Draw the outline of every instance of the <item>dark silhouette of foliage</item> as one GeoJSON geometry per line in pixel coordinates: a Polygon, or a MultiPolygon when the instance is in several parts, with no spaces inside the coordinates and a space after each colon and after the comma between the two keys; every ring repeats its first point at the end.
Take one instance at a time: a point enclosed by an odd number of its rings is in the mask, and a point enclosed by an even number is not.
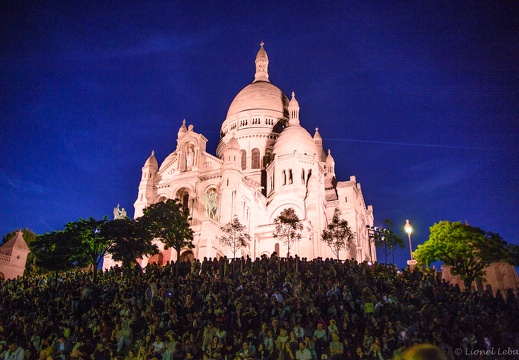
{"type": "Polygon", "coordinates": [[[327,243],[330,248],[337,258],[337,260],[340,260],[340,251],[347,248],[353,244],[355,239],[355,234],[351,230],[346,220],[340,219],[341,213],[337,207],[334,211],[334,214],[331,221],[323,231],[321,236],[322,240],[327,243]]]}
{"type": "Polygon", "coordinates": [[[387,258],[390,253],[392,257],[392,264],[394,264],[394,253],[395,249],[400,248],[402,249],[405,248],[405,243],[403,239],[399,236],[392,230],[394,224],[391,220],[387,219],[384,222],[386,227],[379,232],[375,234],[374,238],[375,246],[383,251],[385,258],[385,262],[387,265],[387,258]]]}
{"type": "Polygon", "coordinates": [[[34,241],[32,241],[29,247],[34,256],[35,266],[40,270],[46,270],[53,273],[57,279],[59,273],[65,271],[72,269],[78,266],[84,265],[80,248],[81,244],[73,239],[63,230],[37,235],[34,241]]]}
{"type": "Polygon", "coordinates": [[[181,203],[176,199],[170,199],[163,202],[159,202],[144,209],[144,214],[139,220],[142,224],[153,237],[159,239],[165,244],[166,248],[171,247],[176,251],[177,255],[176,270],[178,276],[180,257],[182,249],[194,249],[193,238],[193,232],[190,226],[189,221],[191,220],[188,209],[183,207],[181,203]]]}
{"type": "Polygon", "coordinates": [[[233,253],[233,258],[236,258],[236,254],[238,250],[247,247],[250,243],[251,239],[250,235],[246,231],[246,226],[241,224],[236,216],[232,221],[220,228],[224,236],[219,237],[219,240],[222,245],[231,249],[233,253]]]}
{"type": "Polygon", "coordinates": [[[290,257],[290,252],[291,244],[296,241],[300,240],[302,236],[301,233],[303,226],[293,208],[289,208],[283,210],[274,220],[275,226],[275,230],[273,234],[274,238],[278,238],[282,240],[287,246],[287,257],[290,257]]]}
{"type": "Polygon", "coordinates": [[[106,222],[101,229],[101,234],[103,238],[108,240],[111,245],[108,251],[112,256],[113,260],[122,262],[122,268],[129,268],[136,263],[137,259],[145,255],[152,255],[158,253],[158,247],[152,243],[152,237],[140,222],[126,218],[121,219],[116,219],[106,222]]]}
{"type": "Polygon", "coordinates": [[[65,225],[65,232],[70,239],[74,239],[74,242],[79,242],[80,246],[78,250],[80,256],[85,264],[90,265],[93,272],[93,282],[97,282],[97,277],[98,269],[106,253],[110,250],[114,243],[109,239],[105,238],[102,234],[102,228],[108,221],[106,216],[101,220],[97,220],[91,217],[88,219],[84,219],[80,218],[78,222],[70,222],[65,225]]]}

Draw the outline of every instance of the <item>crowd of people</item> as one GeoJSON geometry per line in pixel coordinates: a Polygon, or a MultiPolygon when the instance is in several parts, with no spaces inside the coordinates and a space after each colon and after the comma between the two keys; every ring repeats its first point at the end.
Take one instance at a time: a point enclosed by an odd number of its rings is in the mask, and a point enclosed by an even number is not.
{"type": "Polygon", "coordinates": [[[25,277],[0,283],[0,359],[13,360],[36,359],[126,359],[130,360],[221,359],[305,360],[328,359],[398,359],[405,350],[415,344],[427,343],[437,345],[449,359],[459,358],[459,354],[477,354],[486,349],[519,349],[519,302],[512,290],[504,296],[489,293],[463,292],[432,274],[406,270],[400,272],[393,266],[326,259],[282,259],[264,256],[253,261],[249,258],[230,261],[224,258],[160,266],[150,265],[145,268],[123,269],[116,267],[102,273],[94,284],[90,272],[80,271],[45,277],[25,277]]]}

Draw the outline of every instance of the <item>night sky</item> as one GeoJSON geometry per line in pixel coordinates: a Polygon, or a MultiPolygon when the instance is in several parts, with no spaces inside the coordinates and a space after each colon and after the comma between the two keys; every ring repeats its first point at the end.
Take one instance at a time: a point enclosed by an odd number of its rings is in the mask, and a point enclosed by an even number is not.
{"type": "MultiPolygon", "coordinates": [[[[366,203],[374,206],[375,225],[382,226],[384,218],[393,220],[397,232],[407,240],[403,227],[407,218],[414,227],[413,247],[429,238],[429,227],[440,220],[461,221],[501,234],[505,240],[519,245],[519,2],[489,1],[406,2],[344,1],[225,1],[109,2],[58,2],[2,1],[0,7],[0,115],[1,119],[0,206],[0,236],[18,228],[29,228],[38,234],[61,229],[67,222],[89,217],[111,216],[118,203],[132,216],[143,164],[154,149],[160,164],[175,149],[177,133],[183,119],[208,138],[208,151],[214,155],[221,124],[235,95],[254,79],[254,59],[262,40],[268,53],[270,80],[288,96],[294,91],[299,102],[301,123],[312,135],[318,126],[325,149],[332,149],[338,180],[347,180],[353,174],[361,184],[366,203]]],[[[398,266],[403,267],[409,256],[408,248],[397,253],[398,266]]]]}

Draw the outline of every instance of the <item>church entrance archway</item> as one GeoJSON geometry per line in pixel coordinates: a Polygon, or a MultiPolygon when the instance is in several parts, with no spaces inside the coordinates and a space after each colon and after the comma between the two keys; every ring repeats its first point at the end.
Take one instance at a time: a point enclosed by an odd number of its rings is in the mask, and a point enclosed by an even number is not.
{"type": "Polygon", "coordinates": [[[164,265],[163,260],[163,256],[162,252],[159,252],[159,253],[152,256],[148,261],[148,265],[153,264],[164,265]]]}
{"type": "Polygon", "coordinates": [[[181,262],[188,262],[193,263],[194,259],[194,255],[192,251],[190,250],[188,250],[181,254],[180,259],[181,262]]]}

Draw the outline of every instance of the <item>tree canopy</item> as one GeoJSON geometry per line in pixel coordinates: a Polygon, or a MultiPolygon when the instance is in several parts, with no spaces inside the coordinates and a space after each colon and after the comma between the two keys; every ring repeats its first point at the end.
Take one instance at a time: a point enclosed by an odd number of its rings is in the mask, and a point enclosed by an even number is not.
{"type": "Polygon", "coordinates": [[[377,232],[375,232],[374,237],[375,246],[383,251],[385,258],[385,262],[387,265],[387,258],[390,253],[392,257],[392,264],[394,264],[394,250],[397,248],[405,249],[405,243],[403,239],[395,233],[392,229],[394,225],[392,221],[387,218],[384,222],[386,227],[377,232]]]}
{"type": "Polygon", "coordinates": [[[418,246],[413,255],[419,264],[428,266],[431,262],[440,261],[451,267],[451,274],[460,276],[467,289],[471,289],[473,281],[484,278],[486,267],[495,262],[508,262],[514,265],[518,265],[517,248],[509,244],[496,233],[486,232],[479,228],[463,224],[459,222],[441,221],[431,226],[429,240],[418,246]]]}
{"type": "Polygon", "coordinates": [[[98,269],[106,253],[109,252],[114,243],[112,240],[103,236],[102,231],[103,226],[108,222],[106,215],[103,219],[97,220],[91,217],[87,219],[80,218],[79,221],[74,222],[70,222],[65,225],[65,232],[69,238],[79,243],[78,253],[82,258],[84,263],[92,267],[93,275],[93,282],[97,282],[97,275],[98,269]]]}
{"type": "Polygon", "coordinates": [[[177,272],[181,252],[183,248],[194,249],[193,238],[193,231],[190,227],[189,221],[191,220],[188,209],[183,207],[181,203],[176,199],[169,199],[151,205],[144,209],[144,214],[139,220],[154,238],[158,238],[164,243],[166,248],[171,247],[177,252],[177,272]]]}
{"type": "Polygon", "coordinates": [[[291,244],[296,241],[298,241],[302,238],[301,232],[303,228],[303,225],[292,207],[284,210],[274,219],[275,226],[275,230],[273,234],[274,238],[280,238],[287,247],[287,257],[291,256],[290,252],[291,244]]]}
{"type": "Polygon", "coordinates": [[[331,221],[323,231],[321,236],[322,240],[327,243],[330,248],[337,258],[337,260],[340,260],[340,251],[347,248],[353,244],[355,240],[355,233],[353,233],[346,220],[340,219],[341,213],[339,209],[335,208],[333,217],[331,221]]]}
{"type": "Polygon", "coordinates": [[[158,247],[152,243],[152,236],[144,227],[141,222],[125,218],[110,220],[104,224],[101,230],[102,236],[112,244],[108,251],[112,256],[113,260],[122,262],[122,268],[128,268],[135,264],[137,259],[145,255],[152,255],[158,253],[158,247]]]}
{"type": "Polygon", "coordinates": [[[39,269],[43,269],[52,272],[57,277],[59,272],[67,271],[78,266],[84,265],[79,242],[75,241],[76,239],[72,238],[63,230],[37,235],[34,241],[29,245],[31,252],[34,256],[35,264],[39,269]]]}
{"type": "Polygon", "coordinates": [[[251,239],[250,235],[246,231],[246,226],[240,223],[237,217],[235,216],[232,221],[220,228],[223,234],[222,236],[218,238],[221,244],[226,247],[231,249],[233,254],[233,258],[236,258],[236,254],[238,250],[247,247],[250,243],[251,239]]]}

